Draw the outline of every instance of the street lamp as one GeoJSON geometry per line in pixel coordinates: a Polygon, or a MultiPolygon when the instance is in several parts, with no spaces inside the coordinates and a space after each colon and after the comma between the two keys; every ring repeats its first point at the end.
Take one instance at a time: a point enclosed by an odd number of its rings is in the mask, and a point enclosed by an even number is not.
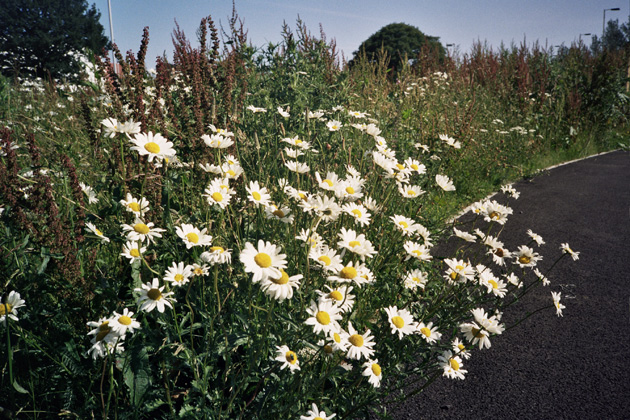
{"type": "Polygon", "coordinates": [[[580,38],[584,35],[585,36],[590,36],[593,34],[589,33],[583,33],[579,34],[579,40],[581,44],[582,39],[580,38]]]}
{"type": "Polygon", "coordinates": [[[609,9],[604,9],[603,14],[603,20],[602,33],[602,37],[604,36],[605,28],[605,19],[606,11],[618,11],[621,9],[619,8],[611,8],[609,9]]]}
{"type": "Polygon", "coordinates": [[[112,45],[111,55],[112,57],[112,65],[115,73],[116,69],[116,66],[114,58],[114,53],[113,46],[114,42],[113,25],[112,21],[111,4],[110,0],[108,0],[109,23],[110,25],[110,41],[112,45]]]}

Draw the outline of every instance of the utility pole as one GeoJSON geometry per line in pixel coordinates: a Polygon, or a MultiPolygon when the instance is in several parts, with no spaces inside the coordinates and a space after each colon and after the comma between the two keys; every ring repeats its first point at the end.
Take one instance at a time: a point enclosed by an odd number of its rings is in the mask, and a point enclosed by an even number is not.
{"type": "MultiPolygon", "coordinates": [[[[112,19],[111,6],[111,2],[112,1],[108,0],[108,11],[109,15],[110,33],[110,41],[113,47],[114,41],[113,26],[112,19]]],[[[112,47],[111,56],[111,61],[113,68],[114,72],[116,72],[116,69],[115,60],[113,48],[112,47]]]]}

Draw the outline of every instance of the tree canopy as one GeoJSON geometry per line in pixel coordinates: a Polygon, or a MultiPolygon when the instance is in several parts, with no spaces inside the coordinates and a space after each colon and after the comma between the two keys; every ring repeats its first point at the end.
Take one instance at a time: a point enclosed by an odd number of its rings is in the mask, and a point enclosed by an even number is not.
{"type": "Polygon", "coordinates": [[[0,71],[6,76],[21,75],[34,75],[42,77],[71,77],[80,70],[78,64],[67,52],[81,52],[85,49],[100,53],[109,42],[103,33],[105,28],[99,23],[100,13],[93,5],[89,8],[86,0],[1,0],[0,5],[0,71]]]}
{"type": "Polygon", "coordinates": [[[374,60],[378,57],[378,52],[382,49],[386,52],[390,60],[389,67],[395,70],[399,70],[402,66],[405,56],[414,63],[424,46],[434,50],[440,60],[445,56],[445,50],[439,41],[439,37],[427,36],[416,27],[403,23],[393,23],[383,27],[364,41],[354,53],[354,57],[350,64],[351,66],[359,56],[365,55],[369,61],[374,60]]]}

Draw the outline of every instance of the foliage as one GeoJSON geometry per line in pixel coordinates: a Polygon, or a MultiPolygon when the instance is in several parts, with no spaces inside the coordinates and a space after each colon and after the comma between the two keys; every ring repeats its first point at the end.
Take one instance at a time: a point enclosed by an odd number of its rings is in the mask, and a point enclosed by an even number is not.
{"type": "Polygon", "coordinates": [[[389,67],[395,71],[400,70],[407,59],[414,63],[424,49],[430,51],[433,56],[440,60],[444,59],[445,55],[445,50],[439,41],[439,37],[429,36],[423,33],[416,27],[402,23],[392,23],[383,27],[373,34],[359,46],[358,50],[354,52],[354,57],[349,66],[353,66],[357,59],[363,56],[370,61],[376,61],[379,54],[385,54],[389,61],[389,67]]]}
{"type": "Polygon", "coordinates": [[[17,75],[24,76],[36,76],[44,78],[77,78],[80,68],[79,63],[70,53],[82,53],[87,50],[99,53],[105,48],[108,42],[103,33],[103,28],[99,21],[100,14],[93,4],[89,9],[86,0],[5,0],[0,6],[0,68],[3,75],[13,77],[17,75]]]}
{"type": "MultiPolygon", "coordinates": [[[[144,62],[149,35],[146,29],[137,55],[115,52],[122,74],[113,73],[107,56],[100,59],[101,81],[90,88],[33,81],[1,85],[6,126],[0,132],[0,296],[18,309],[0,305],[0,389],[3,409],[28,417],[70,416],[80,418],[298,418],[316,407],[339,418],[359,418],[420,391],[440,375],[466,375],[466,355],[486,346],[505,329],[499,315],[532,288],[550,280],[554,261],[572,254],[548,238],[546,249],[524,232],[513,232],[529,250],[504,250],[499,235],[510,230],[508,204],[518,195],[506,186],[497,201],[476,202],[475,210],[459,222],[448,221],[462,208],[513,179],[533,173],[541,159],[554,153],[566,160],[626,143],[628,103],[621,98],[623,52],[595,56],[579,46],[556,58],[539,49],[516,48],[494,52],[478,47],[459,61],[446,60],[437,72],[404,64],[393,81],[385,59],[357,61],[350,72],[339,69],[334,44],[311,34],[299,20],[295,34],[285,25],[282,42],[257,49],[249,45],[237,15],[232,16],[222,50],[212,18],[203,18],[198,34],[200,45],[194,48],[178,28],[174,33],[174,61],[158,60],[155,75],[147,74],[144,62]],[[321,313],[348,304],[339,318],[338,336],[313,329],[321,313]],[[374,354],[356,359],[345,348],[358,341],[356,334],[372,333],[374,354]],[[271,255],[288,276],[254,275],[251,269],[267,265],[261,253],[271,255]],[[162,235],[135,245],[132,236],[148,230],[162,235]],[[160,136],[173,143],[170,154],[157,156],[155,147],[169,149],[160,136]],[[449,176],[455,189],[438,185],[438,175],[449,176]],[[395,330],[402,320],[414,330],[408,334],[395,330]],[[280,258],[270,247],[260,251],[260,240],[276,246],[280,258]],[[135,147],[151,131],[154,142],[135,147]],[[11,292],[20,292],[23,306],[10,299],[11,292]],[[115,329],[137,320],[135,331],[115,329]],[[259,204],[267,192],[270,204],[259,204]],[[455,234],[454,227],[470,235],[455,234]]],[[[561,310],[559,301],[552,297],[540,310],[561,310]]]]}

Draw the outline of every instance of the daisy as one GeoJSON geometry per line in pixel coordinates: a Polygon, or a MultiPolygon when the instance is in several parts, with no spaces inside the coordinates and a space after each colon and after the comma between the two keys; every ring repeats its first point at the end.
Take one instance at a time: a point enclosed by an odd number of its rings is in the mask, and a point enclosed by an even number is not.
{"type": "Polygon", "coordinates": [[[93,345],[88,352],[88,354],[91,354],[94,360],[98,357],[102,358],[109,354],[120,353],[124,352],[123,342],[117,339],[121,337],[116,336],[115,341],[98,341],[92,340],[93,345]]]}
{"type": "Polygon", "coordinates": [[[373,160],[375,164],[385,170],[386,174],[393,174],[393,171],[396,166],[396,161],[386,156],[382,153],[378,151],[373,151],[372,154],[373,160]]]}
{"type": "Polygon", "coordinates": [[[348,110],[348,115],[357,118],[365,118],[367,114],[364,112],[354,111],[348,110]]]}
{"type": "Polygon", "coordinates": [[[430,344],[436,341],[440,340],[442,334],[437,331],[437,327],[433,327],[432,321],[427,324],[421,322],[417,324],[416,332],[422,336],[422,338],[426,340],[426,342],[430,344]]]}
{"type": "Polygon", "coordinates": [[[460,337],[457,337],[453,340],[452,345],[453,353],[458,356],[460,356],[465,359],[470,359],[471,355],[470,351],[466,348],[465,344],[458,338],[460,337]]]}
{"type": "Polygon", "coordinates": [[[17,309],[21,307],[25,306],[25,301],[21,297],[19,293],[12,290],[5,299],[3,303],[0,303],[0,323],[6,325],[7,321],[6,322],[7,317],[15,321],[18,321],[17,313],[17,309]]]}
{"type": "Polygon", "coordinates": [[[513,254],[516,259],[515,263],[522,267],[532,267],[536,266],[537,262],[543,258],[542,256],[534,252],[533,249],[523,245],[518,247],[518,251],[513,254]]]}
{"type": "Polygon", "coordinates": [[[209,186],[204,190],[204,194],[202,194],[210,205],[218,205],[221,209],[225,209],[229,204],[232,197],[232,193],[229,193],[230,189],[224,189],[220,182],[211,182],[209,186]]]}
{"type": "Polygon", "coordinates": [[[125,257],[129,259],[131,265],[135,262],[140,260],[142,255],[147,251],[147,247],[141,247],[140,243],[135,241],[127,241],[123,247],[123,251],[120,255],[125,257]]]}
{"type": "Polygon", "coordinates": [[[325,244],[320,246],[312,247],[309,253],[309,257],[317,263],[319,267],[327,271],[334,272],[340,271],[343,267],[342,259],[337,253],[335,249],[330,248],[325,244]]]}
{"type": "Polygon", "coordinates": [[[105,236],[104,235],[95,225],[89,222],[86,222],[86,225],[89,230],[97,236],[104,242],[106,243],[110,242],[110,239],[105,236]]]}
{"type": "Polygon", "coordinates": [[[305,320],[305,325],[313,325],[313,330],[315,334],[322,332],[327,335],[339,330],[340,328],[338,321],[342,319],[339,307],[329,300],[316,302],[311,300],[311,306],[305,310],[311,316],[305,320]]]}
{"type": "Polygon", "coordinates": [[[454,379],[465,379],[464,374],[468,372],[462,368],[463,364],[461,358],[457,355],[453,356],[452,352],[446,349],[438,359],[440,362],[440,366],[443,370],[443,376],[454,379]]]}
{"type": "Polygon", "coordinates": [[[429,249],[425,246],[412,241],[406,241],[404,244],[404,248],[408,254],[407,259],[414,258],[421,261],[428,261],[432,259],[429,249]]]}
{"type": "Polygon", "coordinates": [[[364,234],[357,235],[355,231],[350,229],[346,230],[343,226],[338,236],[340,240],[336,245],[340,248],[345,248],[351,252],[361,256],[364,261],[364,257],[372,258],[376,253],[376,251],[369,240],[366,239],[364,234]]]}
{"type": "Polygon", "coordinates": [[[218,128],[212,124],[209,124],[208,127],[212,132],[222,136],[225,137],[234,137],[234,133],[225,129],[221,128],[218,128]]]}
{"type": "Polygon", "coordinates": [[[531,237],[530,238],[536,242],[538,246],[544,245],[545,243],[545,242],[541,236],[535,233],[530,229],[527,231],[527,235],[531,237]]]}
{"type": "Polygon", "coordinates": [[[456,149],[460,149],[462,144],[458,141],[445,134],[441,134],[437,137],[441,140],[448,145],[456,149]]]}
{"type": "Polygon", "coordinates": [[[484,220],[488,222],[496,222],[500,224],[505,224],[507,220],[507,216],[513,213],[512,209],[506,206],[504,206],[493,200],[483,203],[483,208],[482,213],[484,216],[484,220]]]}
{"type": "Polygon", "coordinates": [[[149,202],[146,198],[142,197],[138,200],[133,197],[130,193],[126,193],[126,199],[120,200],[120,204],[122,204],[128,212],[132,212],[136,217],[142,217],[149,209],[149,202]]]}
{"type": "Polygon", "coordinates": [[[362,365],[364,369],[361,375],[368,377],[368,382],[376,388],[380,387],[380,383],[382,378],[382,371],[381,367],[378,363],[378,359],[373,359],[375,360],[370,360],[366,362],[362,365]]]}
{"type": "Polygon", "coordinates": [[[349,334],[342,329],[340,327],[338,331],[334,331],[328,335],[331,340],[330,344],[334,350],[332,351],[337,351],[346,352],[350,344],[348,341],[349,334]]]}
{"type": "Polygon", "coordinates": [[[562,249],[563,254],[569,254],[573,260],[574,261],[578,260],[580,252],[578,252],[574,251],[570,248],[568,243],[562,243],[560,247],[561,251],[562,249]]]}
{"type": "Polygon", "coordinates": [[[189,266],[191,270],[192,276],[196,277],[199,276],[207,276],[209,272],[209,266],[206,264],[201,265],[196,263],[193,263],[193,264],[189,266]]]}
{"type": "Polygon", "coordinates": [[[551,292],[554,305],[556,308],[556,312],[557,316],[563,316],[562,311],[565,307],[565,306],[560,303],[561,296],[561,292],[551,292]]]}
{"type": "Polygon", "coordinates": [[[498,315],[494,315],[490,317],[488,317],[486,312],[481,308],[477,308],[472,310],[471,310],[476,322],[482,326],[486,330],[491,333],[496,334],[501,334],[505,327],[501,324],[499,322],[501,315],[498,311],[498,315]]]}
{"type": "Polygon", "coordinates": [[[340,285],[334,289],[327,285],[326,285],[324,286],[327,290],[326,292],[318,291],[317,292],[320,296],[320,300],[327,300],[333,303],[338,306],[341,313],[350,312],[354,304],[355,296],[351,293],[354,287],[346,285],[340,285]]]}
{"type": "Polygon", "coordinates": [[[235,143],[231,138],[218,134],[214,134],[210,136],[203,134],[201,138],[207,146],[213,148],[224,149],[229,147],[235,143]]]}
{"type": "Polygon", "coordinates": [[[342,126],[343,126],[341,122],[334,120],[330,120],[332,121],[328,121],[326,125],[330,132],[335,131],[336,131],[340,130],[342,126]]]}
{"type": "Polygon", "coordinates": [[[373,356],[374,350],[371,348],[375,345],[373,338],[369,329],[366,330],[364,334],[360,334],[355,330],[350,322],[348,322],[348,340],[349,346],[346,354],[348,358],[358,360],[362,358],[368,359],[373,356]]]}
{"type": "Polygon", "coordinates": [[[350,262],[350,263],[342,267],[337,275],[332,275],[327,277],[327,280],[340,283],[344,283],[353,282],[359,286],[371,283],[374,281],[372,272],[363,264],[350,262]]]}
{"type": "Polygon", "coordinates": [[[151,131],[147,134],[141,133],[136,134],[134,138],[129,140],[134,144],[130,149],[138,152],[140,156],[147,156],[149,162],[152,162],[154,158],[159,161],[175,156],[176,152],[173,148],[173,143],[168,141],[161,134],[157,133],[154,135],[151,131]]]}
{"type": "Polygon", "coordinates": [[[274,360],[281,362],[282,364],[280,368],[283,370],[288,367],[290,371],[293,374],[295,370],[300,370],[298,357],[296,353],[290,350],[288,346],[284,345],[282,346],[276,346],[276,352],[277,356],[274,360]]]}
{"type": "Polygon", "coordinates": [[[404,184],[399,184],[398,189],[401,195],[405,198],[415,198],[425,193],[419,186],[404,184]]]}
{"type": "Polygon", "coordinates": [[[165,274],[164,281],[171,282],[174,287],[179,287],[189,282],[189,281],[193,274],[192,271],[192,266],[186,265],[182,262],[177,263],[173,262],[171,267],[167,270],[165,274]]]}
{"type": "Polygon", "coordinates": [[[503,242],[499,241],[495,238],[489,235],[484,239],[484,244],[489,248],[487,254],[492,256],[494,263],[501,266],[505,266],[505,258],[512,258],[512,253],[504,248],[503,242]]]}
{"type": "Polygon", "coordinates": [[[384,309],[387,314],[392,334],[398,334],[399,339],[403,339],[403,336],[411,334],[416,331],[417,323],[415,322],[411,313],[405,309],[398,309],[397,306],[391,306],[384,309]]]}
{"type": "Polygon", "coordinates": [[[440,188],[441,188],[445,191],[455,191],[456,189],[452,181],[447,176],[438,174],[435,177],[436,182],[440,188]]]}
{"type": "Polygon", "coordinates": [[[315,403],[313,403],[312,406],[311,410],[308,411],[306,415],[304,415],[300,416],[300,420],[329,420],[335,417],[336,415],[337,414],[332,414],[329,416],[327,416],[325,411],[320,411],[315,403]]]}
{"type": "Polygon", "coordinates": [[[290,277],[282,268],[281,271],[281,276],[277,278],[268,277],[261,280],[261,287],[264,293],[268,295],[268,296],[281,302],[287,299],[291,299],[293,296],[293,289],[297,289],[300,285],[300,281],[304,276],[300,274],[296,275],[290,277]]]}
{"type": "Polygon", "coordinates": [[[231,249],[226,249],[220,246],[215,246],[210,247],[210,251],[203,252],[200,256],[201,260],[208,263],[212,265],[219,264],[231,264],[231,249]]]}
{"type": "Polygon", "coordinates": [[[253,274],[252,278],[252,282],[256,283],[269,277],[279,279],[282,275],[281,269],[287,268],[286,255],[280,253],[281,247],[271,244],[260,239],[256,249],[249,241],[245,245],[245,249],[241,251],[239,259],[245,266],[245,272],[253,274]]]}
{"type": "Polygon", "coordinates": [[[512,185],[505,185],[501,187],[501,191],[505,194],[515,199],[518,199],[520,195],[512,185]]]}
{"type": "MultiPolygon", "coordinates": [[[[338,203],[333,198],[325,196],[315,196],[308,199],[306,203],[311,209],[315,211],[318,216],[325,222],[331,222],[336,220],[342,212],[342,210],[338,203]]],[[[299,204],[302,206],[302,203],[299,204]]]]}
{"type": "Polygon", "coordinates": [[[310,167],[306,164],[301,162],[295,161],[287,161],[285,164],[286,167],[293,172],[300,173],[298,174],[307,173],[310,169],[310,167]]]}
{"type": "Polygon", "coordinates": [[[308,111],[308,115],[307,113],[308,119],[320,119],[323,117],[324,113],[322,110],[319,110],[315,111],[308,111]]]}
{"type": "Polygon", "coordinates": [[[121,225],[122,229],[127,232],[127,240],[130,241],[153,242],[157,238],[162,237],[161,232],[165,232],[165,229],[159,228],[155,228],[153,223],[151,222],[145,224],[141,219],[136,219],[135,225],[129,225],[125,224],[121,225]]]}
{"type": "Polygon", "coordinates": [[[414,269],[406,274],[403,280],[404,282],[404,287],[408,289],[413,290],[419,287],[424,290],[426,284],[428,280],[427,273],[423,272],[418,269],[414,269]]]}
{"type": "Polygon", "coordinates": [[[365,196],[362,201],[363,201],[363,205],[369,210],[373,212],[379,212],[382,210],[382,206],[377,203],[374,199],[368,196],[365,196]]]}
{"type": "Polygon", "coordinates": [[[289,108],[288,107],[286,111],[281,107],[277,107],[277,111],[281,116],[285,118],[289,118],[290,117],[290,113],[288,112],[289,108]]]}
{"type": "Polygon", "coordinates": [[[103,129],[105,136],[112,138],[118,133],[121,132],[122,125],[114,118],[106,118],[101,121],[101,125],[103,125],[103,129]]]}
{"type": "Polygon", "coordinates": [[[547,286],[550,284],[550,280],[544,275],[540,271],[538,268],[533,269],[534,273],[542,283],[544,285],[542,286],[547,286]]]}
{"type": "Polygon", "coordinates": [[[475,235],[459,230],[458,229],[454,227],[453,229],[454,235],[468,242],[472,242],[472,243],[476,242],[476,238],[475,235]]]}
{"type": "Polygon", "coordinates": [[[415,233],[418,226],[414,220],[401,215],[395,215],[390,217],[395,226],[406,236],[411,236],[415,233]]]}
{"type": "Polygon", "coordinates": [[[268,207],[265,207],[265,212],[267,219],[273,219],[278,220],[284,223],[290,224],[294,221],[294,217],[291,213],[291,209],[287,207],[278,207],[271,203],[268,207]]]}
{"type": "Polygon", "coordinates": [[[514,285],[520,288],[521,287],[523,287],[523,283],[521,281],[515,273],[511,273],[509,274],[504,274],[504,276],[509,283],[514,285]]]}
{"type": "Polygon", "coordinates": [[[311,148],[311,143],[307,141],[303,140],[302,140],[297,136],[296,136],[292,138],[283,138],[281,141],[304,150],[307,150],[311,148]]]}
{"type": "Polygon", "coordinates": [[[381,132],[381,131],[375,124],[371,123],[367,125],[365,132],[370,135],[374,137],[378,136],[381,132]]]}
{"type": "Polygon", "coordinates": [[[461,332],[465,337],[472,345],[479,344],[479,349],[490,348],[491,344],[489,338],[489,333],[483,330],[481,326],[474,322],[470,323],[464,323],[459,326],[461,332]]]}
{"type": "Polygon", "coordinates": [[[492,293],[496,296],[503,298],[507,292],[506,283],[494,276],[494,274],[490,270],[486,270],[479,274],[479,284],[487,288],[487,293],[492,293]]]}
{"type": "Polygon", "coordinates": [[[248,105],[246,109],[254,113],[266,113],[268,109],[256,107],[252,105],[248,105]]]}
{"type": "Polygon", "coordinates": [[[418,223],[415,229],[415,234],[423,238],[425,246],[430,247],[433,245],[431,241],[430,235],[431,235],[430,231],[424,226],[418,223]]]}
{"type": "Polygon", "coordinates": [[[316,179],[319,187],[325,190],[330,191],[334,191],[336,187],[340,181],[337,175],[332,172],[328,172],[325,179],[322,179],[319,172],[315,172],[316,179]]]}
{"type": "Polygon", "coordinates": [[[179,237],[183,240],[185,244],[187,249],[197,246],[207,246],[211,245],[212,236],[206,234],[207,228],[200,230],[191,224],[183,224],[180,226],[176,227],[176,232],[179,237]]]}
{"type": "Polygon", "coordinates": [[[404,165],[409,169],[412,171],[416,172],[417,174],[421,175],[426,173],[426,166],[418,161],[410,157],[404,161],[404,165]]]}
{"type": "Polygon", "coordinates": [[[335,195],[339,200],[355,201],[363,197],[362,187],[364,182],[362,179],[355,177],[350,177],[338,183],[334,190],[335,195]]]}
{"type": "Polygon", "coordinates": [[[312,250],[313,249],[319,247],[320,245],[324,245],[322,237],[317,232],[304,229],[300,229],[300,235],[296,236],[295,238],[304,242],[308,244],[312,250]]]}
{"type": "Polygon", "coordinates": [[[304,153],[296,149],[288,148],[290,147],[285,147],[284,150],[288,157],[295,159],[296,159],[300,156],[304,155],[304,153]]]}
{"type": "Polygon", "coordinates": [[[248,193],[248,200],[252,202],[257,205],[261,205],[265,207],[269,205],[271,199],[270,195],[265,187],[260,187],[257,181],[251,181],[246,189],[248,193]]]}
{"type": "Polygon", "coordinates": [[[360,204],[352,203],[347,203],[342,206],[342,210],[353,218],[355,223],[365,226],[369,225],[371,215],[366,207],[360,204]]]}
{"type": "Polygon", "coordinates": [[[130,312],[128,308],[124,308],[123,313],[119,314],[115,311],[112,317],[109,321],[109,325],[112,329],[112,331],[121,336],[124,336],[127,332],[132,333],[136,330],[141,328],[140,323],[131,317],[133,317],[134,313],[130,312]]]}
{"type": "Polygon", "coordinates": [[[170,296],[173,292],[162,293],[164,286],[159,287],[159,280],[155,277],[151,283],[142,284],[142,288],[135,288],[134,290],[141,293],[137,302],[140,306],[139,310],[143,311],[150,312],[155,308],[161,313],[163,313],[166,305],[167,306],[172,309],[172,302],[176,302],[176,300],[170,296]]]}
{"type": "Polygon", "coordinates": [[[99,201],[97,197],[95,192],[92,187],[87,185],[83,183],[79,183],[79,185],[84,193],[88,199],[88,203],[91,204],[96,203],[99,201]]]}

